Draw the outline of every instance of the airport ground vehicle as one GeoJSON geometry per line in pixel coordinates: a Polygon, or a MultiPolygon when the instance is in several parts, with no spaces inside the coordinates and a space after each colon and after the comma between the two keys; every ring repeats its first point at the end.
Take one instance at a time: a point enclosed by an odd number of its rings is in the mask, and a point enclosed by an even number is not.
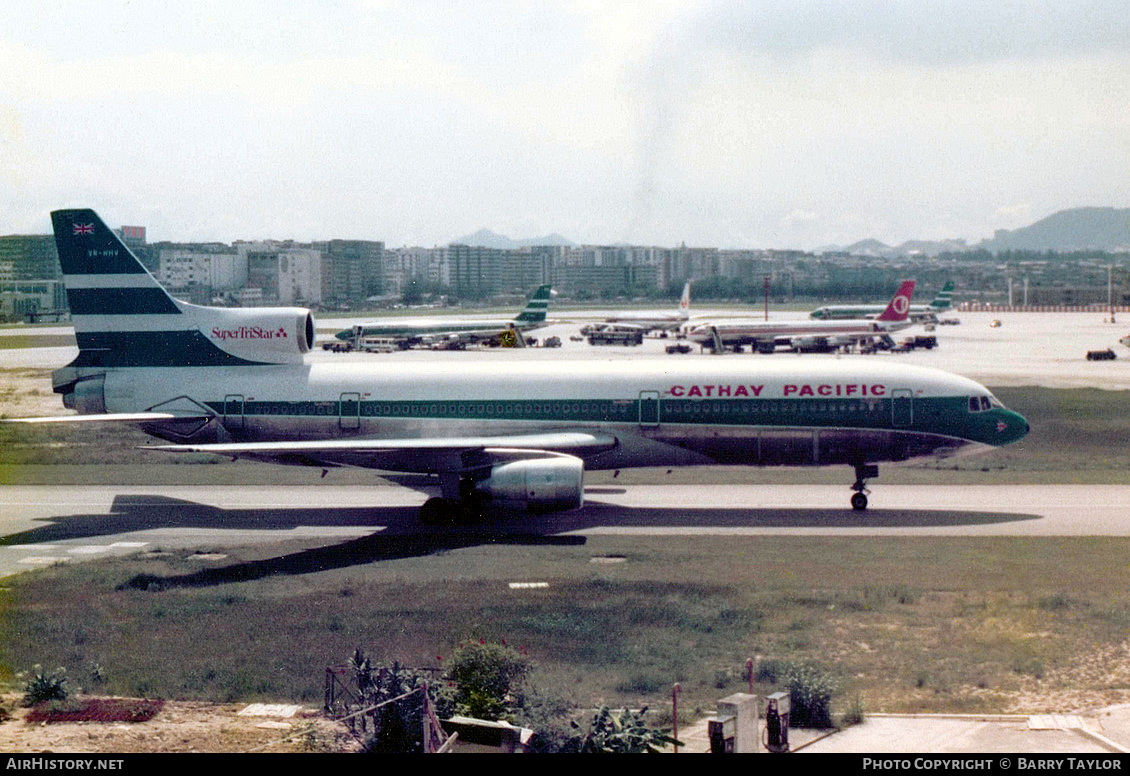
{"type": "Polygon", "coordinates": [[[359,342],[356,349],[363,352],[380,353],[388,353],[395,352],[402,349],[397,340],[393,338],[375,337],[364,337],[359,342]]]}
{"type": "Polygon", "coordinates": [[[919,348],[926,349],[932,349],[938,346],[937,337],[933,335],[916,335],[902,340],[901,344],[910,349],[915,349],[919,348]]]}
{"type": "Polygon", "coordinates": [[[685,343],[679,342],[671,345],[667,345],[665,349],[667,354],[685,354],[691,352],[692,348],[685,343]]]}
{"type": "Polygon", "coordinates": [[[1116,355],[1112,349],[1109,348],[1104,350],[1098,350],[1088,351],[1085,358],[1090,361],[1105,360],[1116,360],[1116,355]]]}

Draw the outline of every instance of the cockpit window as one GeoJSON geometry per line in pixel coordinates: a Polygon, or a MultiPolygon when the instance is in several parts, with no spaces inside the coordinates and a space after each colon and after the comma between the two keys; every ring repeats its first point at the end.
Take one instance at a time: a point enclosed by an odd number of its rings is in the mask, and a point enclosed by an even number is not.
{"type": "Polygon", "coordinates": [[[993,405],[993,401],[987,396],[973,396],[969,398],[969,412],[982,412],[990,410],[993,405]]]}

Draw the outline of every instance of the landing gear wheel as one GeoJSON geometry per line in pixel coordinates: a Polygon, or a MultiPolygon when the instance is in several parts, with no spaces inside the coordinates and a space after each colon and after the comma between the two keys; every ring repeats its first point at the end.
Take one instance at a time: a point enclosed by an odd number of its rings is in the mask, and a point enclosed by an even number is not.
{"type": "Polygon", "coordinates": [[[851,498],[851,506],[856,511],[865,511],[868,505],[868,500],[867,495],[869,492],[866,486],[866,479],[879,476],[879,470],[877,465],[871,464],[857,464],[854,466],[856,478],[851,490],[855,491],[851,498]]]}
{"type": "Polygon", "coordinates": [[[471,525],[481,522],[483,518],[483,509],[482,504],[479,499],[471,498],[459,501],[455,507],[454,513],[455,523],[462,525],[471,525]]]}
{"type": "Polygon", "coordinates": [[[478,499],[454,499],[434,497],[429,499],[420,507],[418,518],[421,524],[430,526],[445,525],[470,525],[483,521],[483,503],[478,499]]]}
{"type": "Polygon", "coordinates": [[[434,497],[428,499],[421,507],[419,513],[419,520],[421,524],[428,525],[440,525],[448,522],[448,518],[450,511],[447,500],[440,498],[434,497]]]}

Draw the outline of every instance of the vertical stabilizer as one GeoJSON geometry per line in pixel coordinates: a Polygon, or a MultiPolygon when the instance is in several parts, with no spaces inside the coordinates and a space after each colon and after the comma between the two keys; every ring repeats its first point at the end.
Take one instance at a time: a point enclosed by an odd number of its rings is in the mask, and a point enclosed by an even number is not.
{"type": "Polygon", "coordinates": [[[300,363],[313,342],[314,324],[308,311],[300,308],[219,308],[199,306],[173,299],[117,236],[91,209],[58,210],[50,214],[80,355],[68,366],[77,368],[238,366],[289,363],[300,363]]]}
{"type": "Polygon", "coordinates": [[[539,287],[532,296],[523,311],[514,319],[515,323],[524,325],[545,323],[547,316],[548,306],[552,291],[551,285],[547,284],[539,287]]]}
{"type": "Polygon", "coordinates": [[[878,316],[876,320],[886,323],[899,323],[907,321],[912,297],[915,284],[915,280],[905,280],[901,285],[883,313],[878,316]]]}
{"type": "Polygon", "coordinates": [[[954,289],[954,281],[947,281],[941,290],[931,302],[929,307],[935,312],[943,312],[952,309],[952,297],[954,289]]]}

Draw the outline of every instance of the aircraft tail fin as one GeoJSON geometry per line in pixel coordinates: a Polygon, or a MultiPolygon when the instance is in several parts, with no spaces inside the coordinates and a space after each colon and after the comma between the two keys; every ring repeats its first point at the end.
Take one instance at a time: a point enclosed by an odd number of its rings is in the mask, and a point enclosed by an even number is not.
{"type": "Polygon", "coordinates": [[[515,323],[527,324],[536,323],[542,323],[546,320],[549,302],[552,292],[552,285],[546,284],[539,287],[531,297],[526,306],[515,319],[515,323]]]}
{"type": "Polygon", "coordinates": [[[931,309],[935,311],[945,311],[952,308],[952,297],[954,289],[954,281],[947,281],[941,290],[930,304],[931,309]]]}
{"type": "Polygon", "coordinates": [[[690,281],[686,282],[680,299],[678,311],[679,315],[683,318],[687,318],[689,316],[690,294],[690,281]]]}
{"type": "Polygon", "coordinates": [[[915,280],[907,280],[902,282],[898,290],[884,311],[875,319],[881,322],[892,323],[898,323],[908,320],[909,310],[915,284],[915,280]]]}
{"type": "Polygon", "coordinates": [[[308,310],[297,308],[219,308],[194,305],[173,299],[115,233],[91,209],[72,209],[54,211],[50,215],[80,355],[67,368],[88,368],[208,366],[234,366],[299,363],[314,341],[314,324],[308,310]]]}

